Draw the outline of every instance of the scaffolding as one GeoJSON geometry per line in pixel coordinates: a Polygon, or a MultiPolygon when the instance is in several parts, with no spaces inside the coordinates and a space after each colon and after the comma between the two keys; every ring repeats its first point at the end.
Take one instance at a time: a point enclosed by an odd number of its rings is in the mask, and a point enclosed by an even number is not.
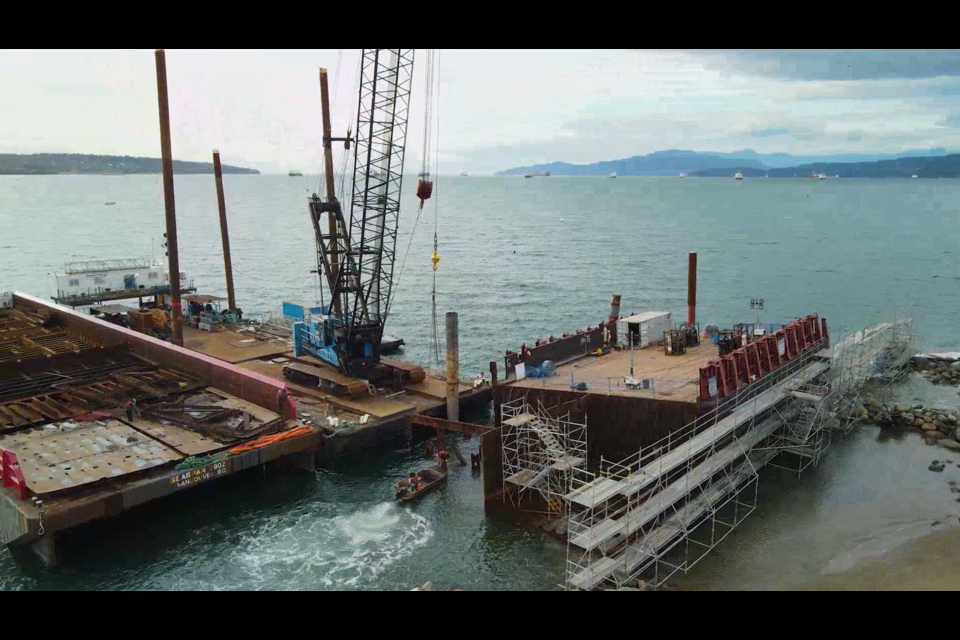
{"type": "Polygon", "coordinates": [[[887,403],[892,392],[892,385],[910,374],[909,362],[918,349],[918,337],[913,331],[912,320],[907,313],[909,307],[905,304],[896,321],[869,325],[861,330],[847,335],[837,341],[830,354],[834,362],[831,384],[835,398],[832,424],[834,429],[846,434],[853,430],[859,422],[857,407],[861,406],[868,397],[887,403]]]}
{"type": "Polygon", "coordinates": [[[96,273],[110,271],[127,271],[141,269],[148,269],[155,266],[160,266],[149,258],[136,258],[132,259],[108,260],[91,260],[66,263],[64,266],[64,274],[71,275],[89,273],[96,273]]]}
{"type": "Polygon", "coordinates": [[[776,430],[768,450],[772,453],[770,465],[800,474],[810,466],[817,466],[830,447],[831,441],[831,420],[834,416],[835,394],[828,380],[824,379],[819,382],[800,384],[790,390],[786,401],[774,409],[783,427],[776,430]]]}
{"type": "Polygon", "coordinates": [[[569,491],[570,477],[574,470],[585,467],[587,459],[587,430],[586,419],[582,422],[575,422],[568,413],[561,413],[559,407],[548,409],[539,400],[535,409],[524,397],[501,405],[502,468],[504,481],[504,494],[516,508],[543,512],[559,517],[564,511],[564,495],[569,491]],[[539,503],[528,499],[532,494],[540,497],[539,503]]]}
{"type": "Polygon", "coordinates": [[[841,338],[830,350],[823,344],[814,346],[780,369],[741,390],[698,419],[625,460],[615,463],[602,459],[596,474],[579,467],[570,474],[567,562],[565,587],[574,591],[635,586],[642,575],[650,587],[657,588],[679,571],[688,571],[756,508],[758,471],[768,464],[799,473],[818,464],[830,448],[832,431],[850,432],[859,418],[851,409],[868,397],[880,398],[910,371],[909,363],[918,345],[905,307],[894,322],[875,324],[841,338]]]}
{"type": "Polygon", "coordinates": [[[574,590],[590,590],[602,587],[618,588],[636,584],[642,574],[655,589],[679,571],[688,571],[756,508],[758,471],[784,450],[807,455],[804,467],[819,461],[830,441],[823,435],[823,409],[804,411],[810,406],[821,406],[831,393],[825,381],[833,363],[820,343],[771,374],[744,388],[700,418],[617,464],[602,459],[597,474],[580,468],[570,474],[566,588],[574,590]]]}

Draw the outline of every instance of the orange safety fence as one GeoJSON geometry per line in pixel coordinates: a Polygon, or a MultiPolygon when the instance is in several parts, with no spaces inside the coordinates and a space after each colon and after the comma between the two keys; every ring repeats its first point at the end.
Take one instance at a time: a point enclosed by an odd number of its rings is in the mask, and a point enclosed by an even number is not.
{"type": "Polygon", "coordinates": [[[308,434],[313,431],[312,427],[306,426],[301,426],[294,429],[264,436],[248,442],[243,443],[233,448],[229,449],[229,453],[235,455],[251,451],[288,439],[308,434]]]}

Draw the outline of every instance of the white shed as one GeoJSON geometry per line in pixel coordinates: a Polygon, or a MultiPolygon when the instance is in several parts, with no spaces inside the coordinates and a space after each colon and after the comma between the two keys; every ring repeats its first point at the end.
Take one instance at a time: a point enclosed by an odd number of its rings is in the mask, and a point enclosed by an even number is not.
{"type": "Polygon", "coordinates": [[[621,346],[628,347],[632,344],[636,347],[641,348],[646,347],[663,339],[665,331],[669,331],[672,327],[671,320],[671,312],[650,311],[630,316],[619,318],[617,324],[617,339],[621,346]]]}

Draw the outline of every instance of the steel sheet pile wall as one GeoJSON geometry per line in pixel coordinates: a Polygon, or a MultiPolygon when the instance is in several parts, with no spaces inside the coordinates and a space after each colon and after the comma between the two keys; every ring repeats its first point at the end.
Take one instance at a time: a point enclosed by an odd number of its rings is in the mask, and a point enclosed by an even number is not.
{"type": "MultiPolygon", "coordinates": [[[[536,388],[521,388],[505,385],[496,387],[497,402],[504,403],[525,396],[531,404],[542,403],[547,407],[559,406],[562,413],[568,411],[579,420],[585,417],[590,426],[587,437],[588,468],[596,468],[602,456],[610,461],[623,459],[652,444],[696,419],[700,412],[696,403],[662,399],[622,396],[536,388]]],[[[500,501],[502,487],[500,449],[500,431],[496,430],[484,435],[482,444],[485,497],[488,501],[500,501]]]]}
{"type": "Polygon", "coordinates": [[[521,346],[521,353],[507,352],[504,359],[507,377],[514,377],[517,364],[522,362],[527,365],[538,366],[547,360],[559,363],[602,347],[604,342],[604,325],[574,334],[566,338],[560,338],[550,342],[545,342],[537,346],[526,348],[521,346]]]}

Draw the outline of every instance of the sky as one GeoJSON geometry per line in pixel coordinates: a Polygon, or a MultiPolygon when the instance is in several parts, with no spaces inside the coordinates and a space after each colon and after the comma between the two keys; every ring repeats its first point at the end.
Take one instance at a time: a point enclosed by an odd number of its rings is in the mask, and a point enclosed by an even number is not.
{"type": "MultiPolygon", "coordinates": [[[[842,153],[888,153],[937,147],[960,150],[960,50],[437,50],[431,150],[440,173],[488,174],[512,167],[554,161],[589,163],[672,149],[727,152],[751,149],[761,153],[783,152],[799,155],[842,153]]],[[[206,162],[216,147],[225,164],[255,167],[265,172],[318,172],[322,162],[318,67],[326,67],[331,75],[334,135],[341,135],[356,118],[359,50],[166,50],[174,158],[206,162]]],[[[160,157],[155,50],[0,50],[0,153],[66,152],[160,157]]],[[[424,154],[425,50],[416,51],[405,166],[419,168],[424,154]]]]}

